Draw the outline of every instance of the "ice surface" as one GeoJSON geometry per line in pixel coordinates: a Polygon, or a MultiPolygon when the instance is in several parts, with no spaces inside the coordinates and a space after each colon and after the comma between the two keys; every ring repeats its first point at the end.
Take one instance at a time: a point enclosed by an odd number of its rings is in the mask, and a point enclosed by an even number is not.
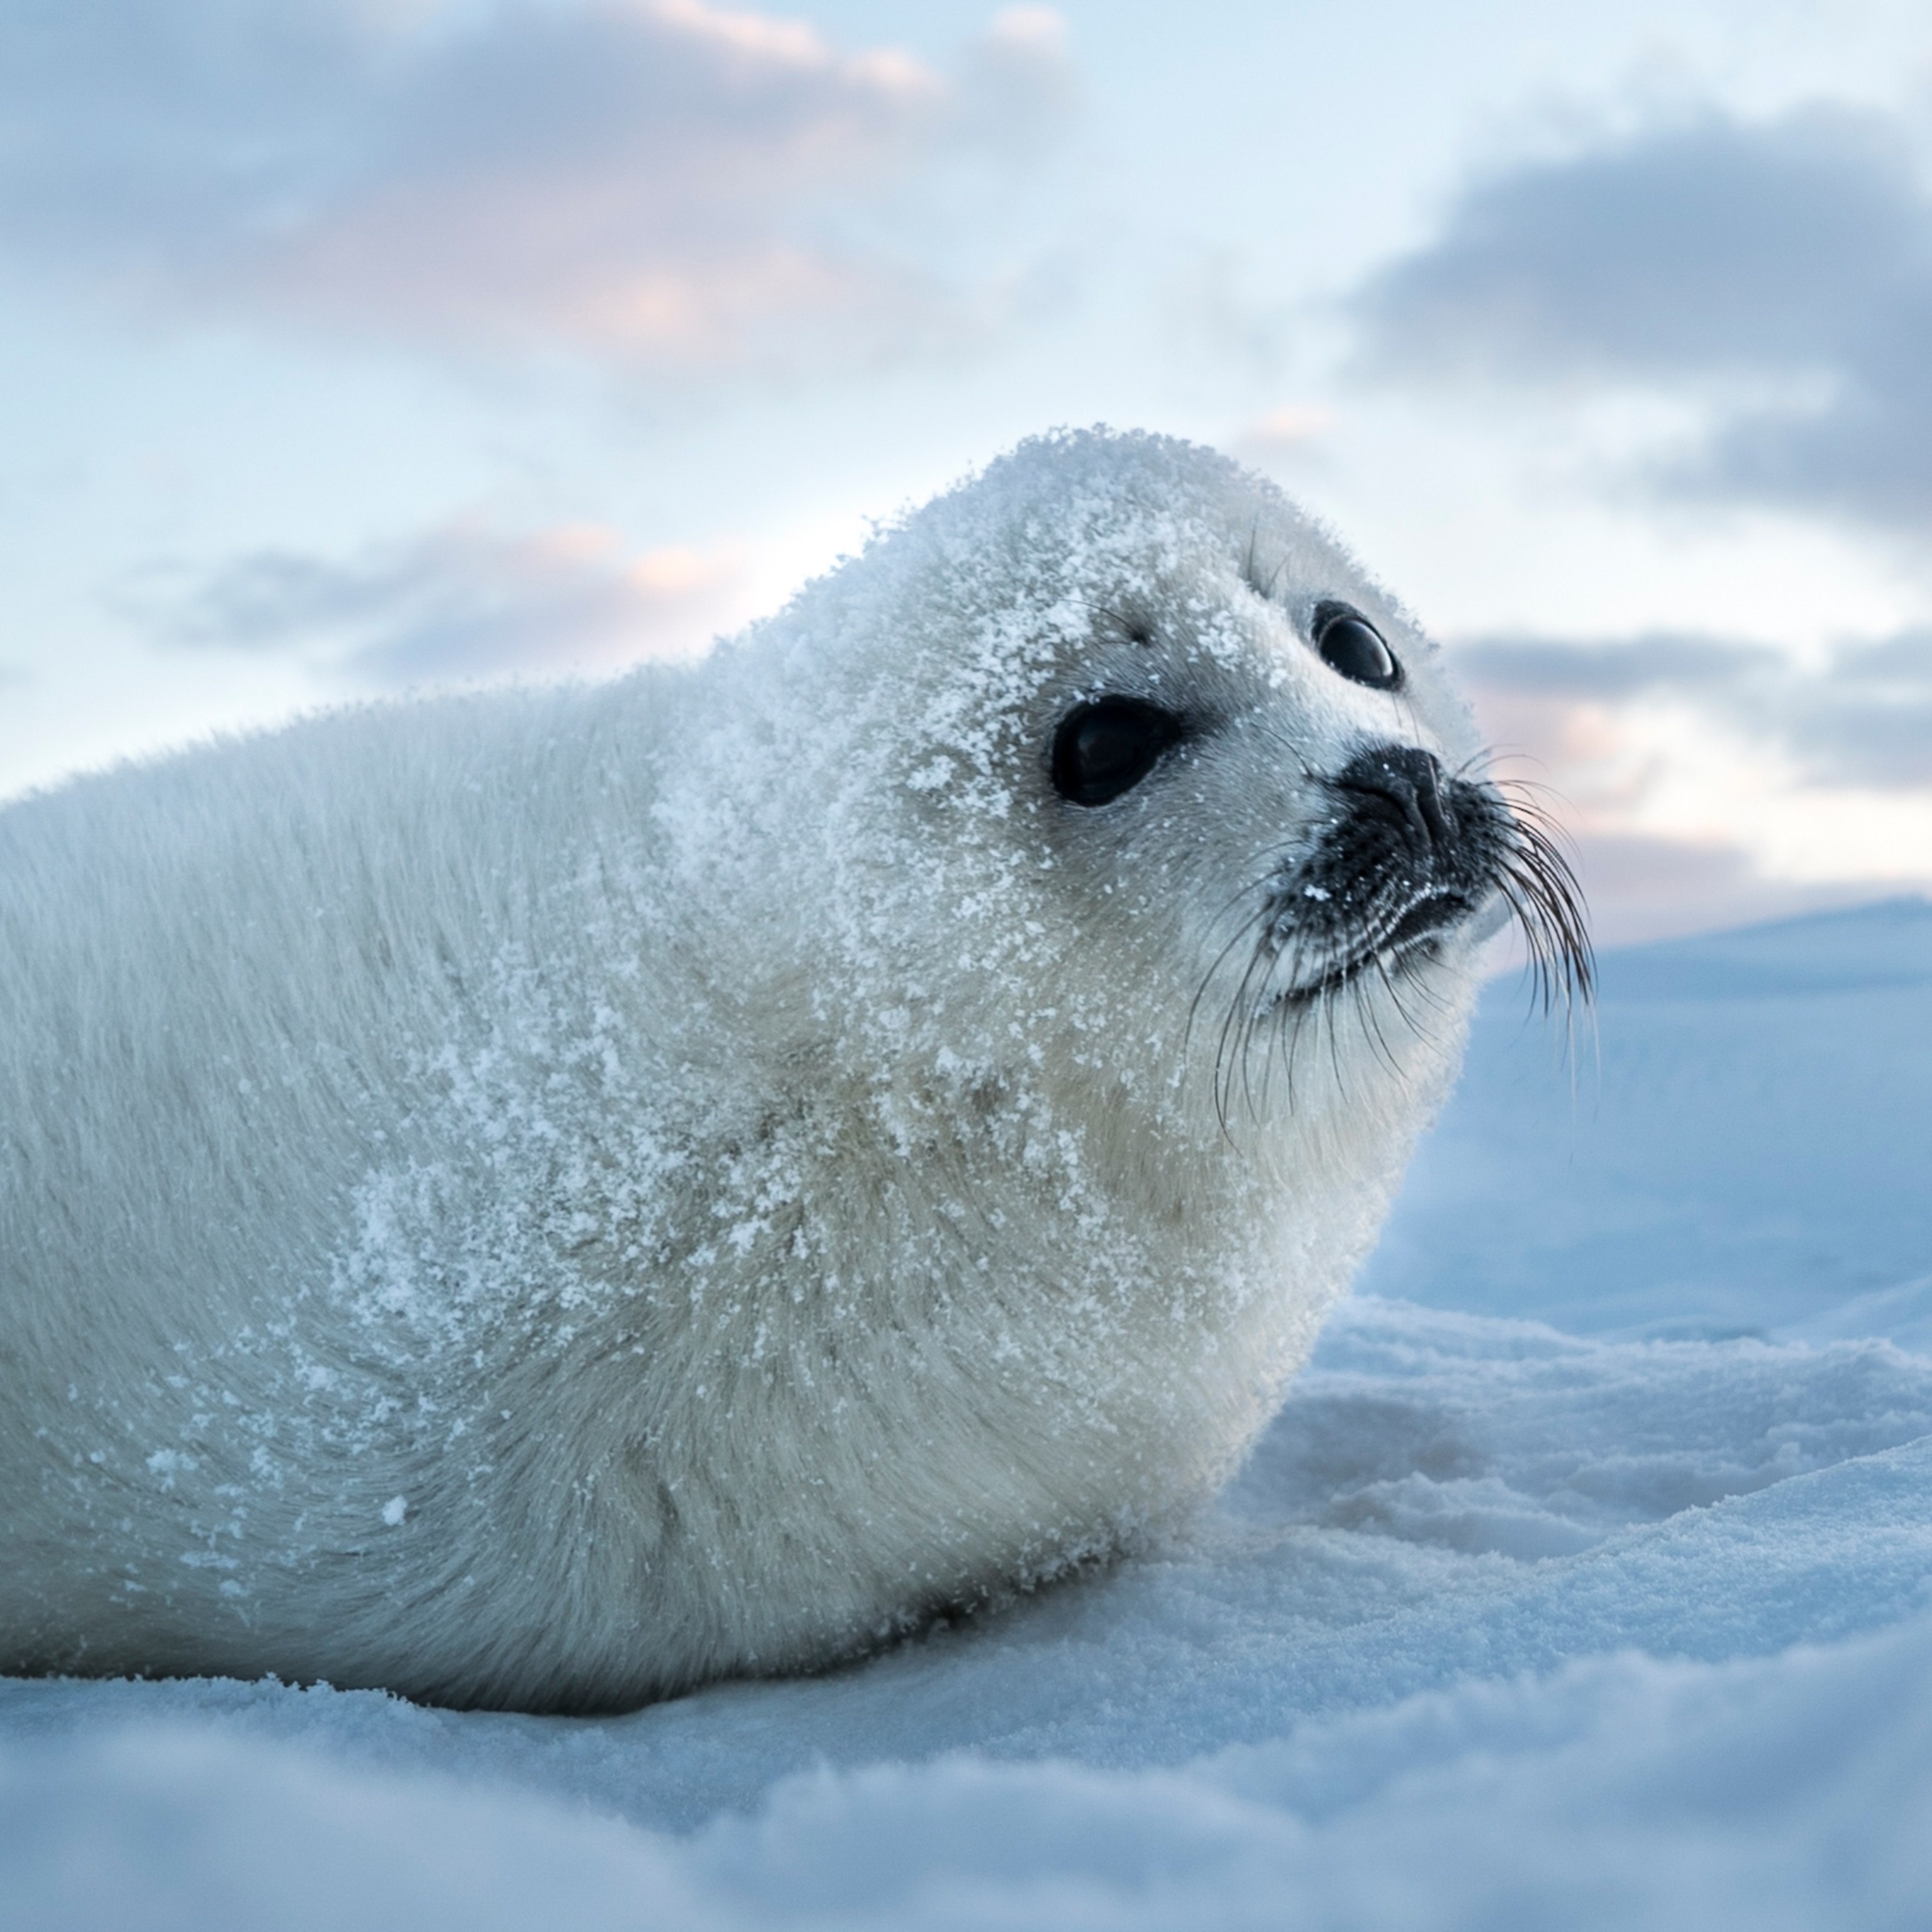
{"type": "Polygon", "coordinates": [[[576,1721],[428,1711],[373,1694],[231,1683],[0,1683],[0,1927],[680,1926],[1919,1926],[1932,1886],[1932,907],[1913,901],[1610,957],[1596,1064],[1586,1052],[1575,1085],[1505,986],[1480,1022],[1468,1084],[1426,1148],[1364,1294],[1340,1316],[1253,1462],[1208,1518],[1144,1558],[818,1680],[724,1686],[613,1721],[576,1721]]]}
{"type": "Polygon", "coordinates": [[[1867,1334],[1932,1348],[1932,1262],[1925,1181],[1932,1168],[1932,903],[1906,898],[1840,914],[1606,956],[1595,1040],[1580,1042],[1573,1083],[1561,1063],[1559,1042],[1524,1018],[1525,1003],[1507,982],[1489,989],[1458,1095],[1412,1171],[1402,1202],[1360,1284],[1370,1292],[1468,1310],[1532,1316],[1576,1333],[1698,1335],[1756,1333],[1808,1338],[1867,1334]]]}

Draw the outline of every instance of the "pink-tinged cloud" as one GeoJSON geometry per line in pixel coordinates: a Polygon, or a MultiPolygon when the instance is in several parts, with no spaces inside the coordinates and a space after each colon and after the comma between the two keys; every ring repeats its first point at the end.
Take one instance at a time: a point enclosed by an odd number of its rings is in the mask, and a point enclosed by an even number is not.
{"type": "Polygon", "coordinates": [[[178,571],[155,576],[133,600],[150,625],[172,644],[195,648],[287,653],[305,662],[332,684],[394,688],[492,679],[606,672],[645,658],[684,657],[700,653],[718,631],[742,620],[750,588],[741,557],[728,548],[703,552],[678,546],[631,552],[614,532],[594,524],[508,532],[475,519],[464,519],[346,560],[271,550],[238,558],[183,589],[178,571]]]}
{"type": "Polygon", "coordinates": [[[1454,653],[1460,669],[1500,729],[1500,736],[1576,767],[1609,752],[1660,705],[1690,712],[1712,733],[1759,742],[1774,752],[1799,781],[1814,786],[1932,794],[1932,630],[1918,627],[1882,638],[1843,642],[1820,666],[1807,668],[1765,645],[1666,632],[1612,640],[1499,638],[1466,641],[1454,653]]]}
{"type": "Polygon", "coordinates": [[[1819,664],[1799,664],[1783,651],[1748,642],[1665,632],[1610,640],[1510,637],[1467,641],[1451,652],[1504,775],[1532,782],[1575,838],[1575,856],[1602,939],[1614,944],[1853,902],[1886,886],[1932,890],[1932,849],[1915,842],[1932,802],[1932,633],[1914,629],[1880,639],[1846,641],[1819,664]],[[1766,816],[1828,821],[1844,839],[1834,865],[1793,872],[1763,860],[1766,816]],[[1672,834],[1658,801],[1682,794],[1687,778],[1707,794],[1742,769],[1748,784],[1697,832],[1672,834]]]}
{"type": "Polygon", "coordinates": [[[984,296],[917,242],[919,196],[949,166],[1022,151],[1064,116],[1066,68],[1057,16],[1040,8],[1010,10],[944,74],[892,50],[840,50],[805,23],[687,0],[516,0],[488,8],[377,8],[357,0],[289,0],[280,8],[238,9],[219,0],[76,0],[0,20],[0,246],[149,297],[443,344],[565,346],[674,368],[808,364],[956,339],[981,319],[984,296]]]}

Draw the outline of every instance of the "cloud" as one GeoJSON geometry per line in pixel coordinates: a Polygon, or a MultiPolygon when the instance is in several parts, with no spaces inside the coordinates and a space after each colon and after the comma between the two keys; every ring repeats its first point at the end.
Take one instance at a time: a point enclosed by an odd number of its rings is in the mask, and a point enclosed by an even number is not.
{"type": "Polygon", "coordinates": [[[1669,487],[1832,514],[1922,535],[1932,513],[1932,208],[1904,122],[1878,112],[1811,107],[1768,122],[1747,122],[1717,115],[1642,130],[1612,145],[1500,173],[1470,186],[1451,206],[1435,240],[1374,274],[1352,298],[1364,366],[1382,374],[1424,381],[1622,384],[1688,393],[1707,403],[1710,429],[1701,448],[1657,475],[1669,487]]]}
{"type": "Polygon", "coordinates": [[[1630,639],[1599,641],[1513,637],[1474,640],[1457,647],[1455,660],[1468,680],[1484,688],[1540,698],[1616,701],[1656,692],[1732,693],[1745,681],[1780,669],[1786,662],[1782,654],[1762,647],[1690,634],[1655,632],[1630,639]]]}
{"type": "Polygon", "coordinates": [[[1337,420],[1334,410],[1322,405],[1287,404],[1251,420],[1237,430],[1226,442],[1230,452],[1244,460],[1264,464],[1287,455],[1300,454],[1333,431],[1337,420]]]}
{"type": "Polygon", "coordinates": [[[1842,644],[1821,667],[1806,668],[1762,645],[1659,632],[1620,640],[1587,642],[1515,638],[1470,640],[1454,656],[1467,682],[1493,706],[1517,703],[1516,726],[1524,726],[1521,700],[1548,708],[1543,725],[1532,728],[1544,752],[1576,740],[1570,727],[1582,709],[1640,714],[1667,703],[1692,712],[1709,728],[1772,750],[1789,762],[1802,783],[1880,791],[1932,789],[1932,629],[1911,629],[1885,639],[1842,644]]]}
{"type": "Polygon", "coordinates": [[[1921,629],[1877,644],[1842,652],[1826,679],[1812,681],[1798,704],[1787,704],[1780,724],[1786,740],[1822,776],[1883,788],[1932,788],[1932,631],[1921,629]]]}
{"type": "Polygon", "coordinates": [[[418,0],[412,6],[362,0],[64,0],[0,11],[0,248],[146,298],[443,342],[566,346],[673,368],[799,364],[958,338],[985,305],[908,243],[891,208],[950,158],[1022,154],[1049,136],[1066,116],[1068,70],[1058,16],[1035,7],[1001,14],[949,76],[893,50],[841,51],[804,23],[686,0],[418,0]]]}
{"type": "Polygon", "coordinates": [[[1844,642],[1822,660],[1804,663],[1756,642],[1661,632],[1598,641],[1513,635],[1466,640],[1450,652],[1505,775],[1532,780],[1574,837],[1577,866],[1604,940],[1621,942],[1856,902],[1879,891],[1932,886],[1932,631],[1910,630],[1882,639],[1844,642]]]}
{"type": "Polygon", "coordinates": [[[1574,841],[1570,853],[1585,895],[1593,938],[1601,946],[1636,944],[1661,938],[1747,925],[1803,913],[1859,904],[1898,888],[1864,880],[1807,880],[1769,875],[1752,853],[1736,843],[1626,832],[1586,831],[1574,841]]]}
{"type": "Polygon", "coordinates": [[[183,590],[178,570],[151,573],[128,600],[163,640],[182,647],[290,653],[335,679],[382,687],[608,670],[646,657],[692,655],[703,649],[720,622],[739,616],[745,574],[732,556],[672,548],[628,555],[614,534],[598,526],[568,526],[524,534],[505,533],[473,520],[459,520],[404,543],[377,548],[347,561],[269,550],[238,559],[183,590]]]}

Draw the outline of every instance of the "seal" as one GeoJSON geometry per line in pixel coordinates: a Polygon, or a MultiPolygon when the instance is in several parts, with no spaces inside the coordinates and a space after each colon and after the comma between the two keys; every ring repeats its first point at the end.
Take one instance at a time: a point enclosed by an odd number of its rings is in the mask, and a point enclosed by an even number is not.
{"type": "Polygon", "coordinates": [[[532,1712],[618,1711],[722,1674],[808,1669],[1134,1544],[1221,1481],[1264,1424],[1378,1226],[1412,1142],[1452,1079],[1485,932],[1513,907],[1559,990],[1588,982],[1570,880],[1535,818],[1484,778],[1473,726],[1415,626],[1274,488],[1197,446],[1097,430],[1036,439],[902,522],[694,668],[645,669],[601,686],[480,694],[349,710],[79,781],[1,814],[0,1666],[15,1672],[260,1673],[532,1712]]]}

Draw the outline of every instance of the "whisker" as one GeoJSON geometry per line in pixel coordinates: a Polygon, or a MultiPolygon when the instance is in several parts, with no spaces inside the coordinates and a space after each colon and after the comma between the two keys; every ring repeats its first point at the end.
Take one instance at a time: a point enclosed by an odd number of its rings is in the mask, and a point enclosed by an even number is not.
{"type": "Polygon", "coordinates": [[[1292,896],[1299,862],[1288,854],[1274,854],[1216,911],[1215,924],[1246,899],[1251,908],[1234,926],[1198,983],[1189,1006],[1183,1042],[1191,1043],[1216,987],[1228,988],[1214,1042],[1210,1084],[1217,1124],[1232,1142],[1237,1111],[1258,1125],[1280,1104],[1296,1108],[1305,1052],[1325,1053],[1328,1078],[1346,1099],[1362,1050],[1398,1079],[1407,1063],[1396,1025],[1426,1046],[1454,1019],[1454,1005],[1426,970],[1431,955],[1408,941],[1390,958],[1374,935],[1395,932],[1419,894],[1437,890],[1477,904],[1490,893],[1499,894],[1520,932],[1535,1006],[1546,1015],[1562,1008],[1568,1028],[1594,998],[1597,981],[1582,892],[1563,826],[1532,782],[1486,777],[1492,756],[1478,753],[1459,766],[1454,777],[1486,800],[1463,824],[1468,844],[1436,869],[1370,871],[1346,880],[1339,902],[1304,906],[1292,896]]]}

